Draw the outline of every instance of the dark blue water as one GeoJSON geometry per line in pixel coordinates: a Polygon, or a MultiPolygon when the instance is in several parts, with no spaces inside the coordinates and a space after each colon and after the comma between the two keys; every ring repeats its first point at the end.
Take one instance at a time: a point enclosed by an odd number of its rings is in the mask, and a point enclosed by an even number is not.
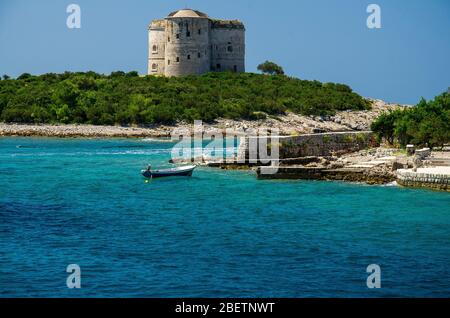
{"type": "Polygon", "coordinates": [[[138,172],[150,162],[155,166],[166,166],[173,143],[138,140],[70,140],[27,138],[0,138],[0,296],[79,297],[103,296],[108,297],[325,297],[450,296],[450,194],[430,191],[329,182],[283,181],[258,181],[252,173],[200,168],[191,179],[166,179],[145,183],[138,172]],[[82,289],[70,291],[66,286],[66,266],[73,263],[81,265],[82,289]],[[370,291],[366,285],[368,264],[379,264],[382,271],[382,289],[370,291]]]}

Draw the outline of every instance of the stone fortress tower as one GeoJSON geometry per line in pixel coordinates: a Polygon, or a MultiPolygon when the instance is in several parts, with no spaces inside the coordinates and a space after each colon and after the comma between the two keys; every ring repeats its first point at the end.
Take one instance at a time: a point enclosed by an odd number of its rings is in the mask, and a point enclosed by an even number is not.
{"type": "Polygon", "coordinates": [[[245,72],[245,28],[242,22],[235,20],[217,20],[209,18],[205,13],[189,9],[184,9],[170,13],[168,18],[152,21],[149,27],[149,52],[148,75],[178,76],[203,74],[212,71],[218,71],[245,72]]]}

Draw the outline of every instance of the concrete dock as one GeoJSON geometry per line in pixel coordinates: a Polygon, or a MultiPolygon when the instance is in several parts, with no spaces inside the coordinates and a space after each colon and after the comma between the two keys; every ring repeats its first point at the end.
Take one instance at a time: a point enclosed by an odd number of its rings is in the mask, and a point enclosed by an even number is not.
{"type": "Polygon", "coordinates": [[[397,183],[403,186],[414,187],[423,187],[435,189],[442,190],[450,191],[450,166],[439,166],[437,167],[420,168],[415,171],[412,169],[403,169],[397,170],[397,183]]]}

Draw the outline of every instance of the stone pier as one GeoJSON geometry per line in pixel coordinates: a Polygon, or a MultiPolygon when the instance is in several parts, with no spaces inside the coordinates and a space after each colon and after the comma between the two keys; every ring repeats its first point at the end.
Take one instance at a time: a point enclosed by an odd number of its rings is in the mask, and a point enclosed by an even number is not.
{"type": "Polygon", "coordinates": [[[397,170],[397,180],[398,184],[408,187],[423,187],[435,189],[440,190],[450,191],[450,167],[446,166],[444,167],[421,168],[417,169],[417,172],[414,172],[413,169],[405,169],[397,170]]]}

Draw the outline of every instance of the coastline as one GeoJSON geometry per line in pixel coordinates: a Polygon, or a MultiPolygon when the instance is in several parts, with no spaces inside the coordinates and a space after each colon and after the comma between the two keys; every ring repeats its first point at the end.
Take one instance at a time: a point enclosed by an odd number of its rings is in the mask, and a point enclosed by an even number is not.
{"type": "MultiPolygon", "coordinates": [[[[244,134],[261,129],[278,129],[281,136],[288,136],[296,134],[308,134],[320,132],[365,131],[370,129],[371,124],[381,113],[400,108],[409,107],[406,105],[390,104],[380,100],[371,99],[372,103],[372,109],[363,111],[341,111],[332,116],[304,116],[288,112],[284,115],[272,116],[258,120],[242,120],[220,119],[211,124],[203,123],[204,132],[218,130],[223,132],[230,131],[238,134],[244,134]]],[[[79,138],[83,137],[92,138],[167,138],[175,131],[188,131],[193,132],[192,124],[181,122],[174,125],[155,125],[147,127],[121,126],[104,126],[84,124],[32,124],[0,123],[0,136],[45,137],[72,138],[79,138]]]]}
{"type": "Polygon", "coordinates": [[[152,129],[150,128],[111,126],[84,125],[56,125],[44,124],[40,125],[36,124],[18,124],[0,123],[0,135],[5,137],[9,136],[24,137],[46,137],[69,138],[144,138],[151,137],[155,138],[162,137],[170,137],[170,131],[163,128],[152,129]]]}
{"type": "MultiPolygon", "coordinates": [[[[290,159],[282,160],[278,173],[274,175],[262,173],[268,167],[222,164],[214,162],[203,162],[204,165],[229,170],[255,169],[259,179],[298,179],[321,180],[338,180],[350,182],[360,182],[368,184],[388,184],[399,179],[395,171],[399,168],[412,168],[411,158],[394,153],[398,150],[391,149],[371,148],[359,151],[346,144],[347,149],[340,155],[336,156],[328,154],[299,154],[290,159]]],[[[341,111],[332,116],[303,116],[292,113],[253,121],[241,120],[219,119],[214,124],[203,123],[203,132],[219,131],[223,133],[233,133],[240,136],[250,136],[260,129],[278,129],[281,135],[289,139],[296,134],[304,138],[311,133],[321,140],[312,140],[307,142],[316,145],[324,144],[322,148],[330,147],[330,141],[321,142],[322,134],[335,136],[368,133],[371,124],[381,113],[408,106],[406,105],[388,104],[380,100],[372,100],[373,106],[371,110],[363,111],[341,111]]],[[[166,125],[157,125],[146,127],[122,126],[105,126],[81,124],[30,124],[0,123],[0,137],[42,137],[65,138],[128,138],[132,139],[147,138],[170,138],[172,134],[194,134],[193,125],[183,122],[172,126],[166,125]]]]}
{"type": "MultiPolygon", "coordinates": [[[[397,169],[410,169],[413,167],[412,158],[407,156],[396,149],[385,149],[381,148],[371,148],[359,151],[349,151],[345,154],[337,156],[331,155],[314,155],[281,160],[278,174],[266,174],[261,172],[271,167],[243,164],[227,164],[201,159],[201,165],[228,170],[255,170],[259,179],[275,179],[338,180],[348,182],[359,182],[374,185],[382,185],[397,181],[400,186],[429,188],[437,190],[448,190],[448,176],[435,176],[431,174],[424,176],[408,176],[404,178],[397,173],[397,169]]],[[[0,137],[42,137],[65,138],[169,138],[174,130],[185,129],[192,132],[192,126],[185,124],[174,126],[159,126],[151,128],[111,126],[79,125],[45,125],[11,124],[0,123],[0,137]]],[[[438,165],[443,165],[441,161],[450,162],[450,156],[444,152],[435,154],[438,165]]],[[[217,125],[205,125],[205,130],[218,129],[222,127],[217,125]]],[[[345,134],[362,134],[357,131],[349,131],[345,134]]],[[[189,163],[181,161],[172,163],[184,164],[189,163]]],[[[406,174],[413,174],[408,170],[404,170],[406,174]]],[[[344,134],[341,131],[335,135],[344,134]]],[[[227,125],[228,129],[233,126],[227,125]]]]}

